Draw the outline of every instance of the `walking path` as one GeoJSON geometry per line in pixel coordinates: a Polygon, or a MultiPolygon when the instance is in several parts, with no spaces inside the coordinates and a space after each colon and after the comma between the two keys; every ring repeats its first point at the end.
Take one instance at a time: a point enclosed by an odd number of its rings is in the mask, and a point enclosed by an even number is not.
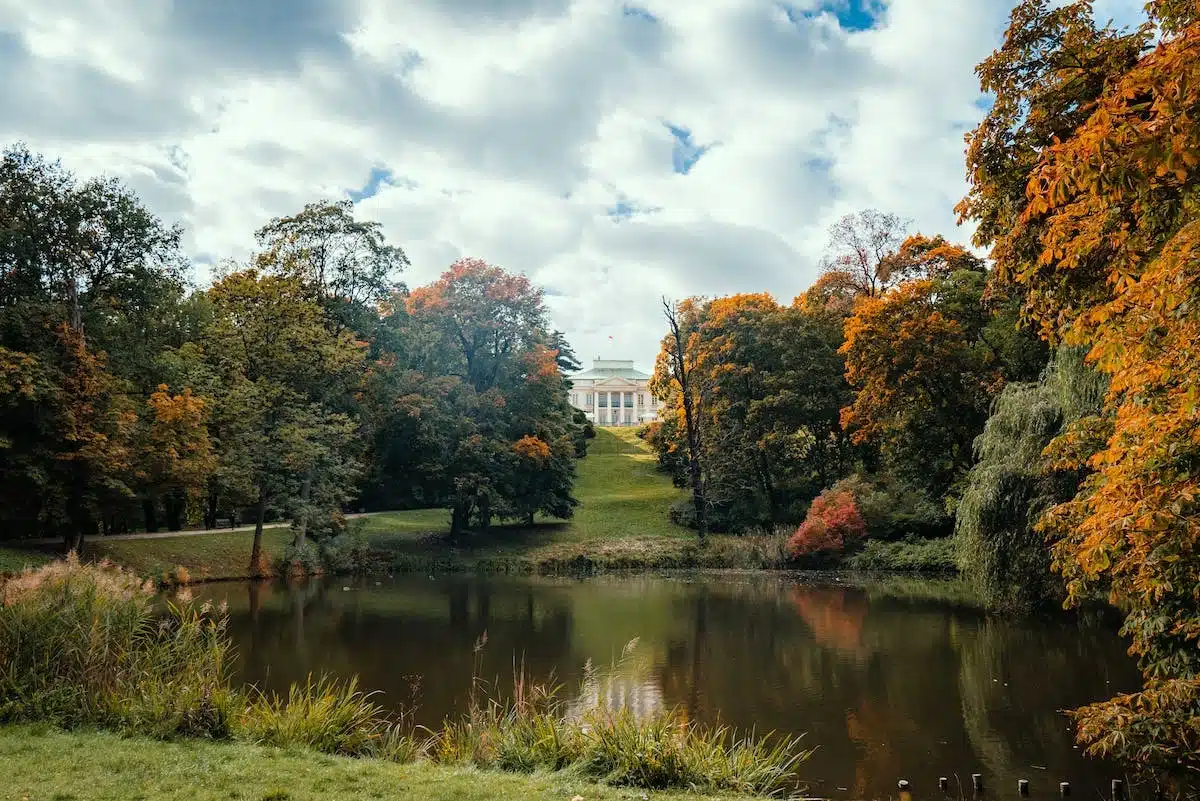
{"type": "MultiPolygon", "coordinates": [[[[89,540],[101,539],[106,542],[111,541],[156,539],[204,535],[208,534],[225,533],[254,532],[256,525],[249,525],[230,528],[196,529],[143,533],[123,534],[89,538],[89,540]]],[[[57,545],[62,543],[62,538],[43,538],[34,540],[27,540],[11,543],[17,545],[57,545]]],[[[370,517],[384,512],[372,512],[370,513],[357,513],[344,515],[346,519],[353,519],[370,517]]],[[[264,525],[264,529],[284,527],[289,523],[276,522],[264,525]]]]}

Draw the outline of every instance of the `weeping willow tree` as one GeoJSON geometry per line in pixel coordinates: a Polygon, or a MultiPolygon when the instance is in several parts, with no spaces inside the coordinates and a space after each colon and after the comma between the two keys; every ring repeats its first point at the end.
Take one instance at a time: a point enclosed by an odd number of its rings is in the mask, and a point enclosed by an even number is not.
{"type": "Polygon", "coordinates": [[[1090,368],[1083,359],[1086,348],[1062,348],[1054,356],[1037,383],[1010,383],[996,400],[984,429],[975,442],[976,462],[969,475],[968,486],[957,509],[955,529],[960,570],[977,586],[992,607],[1022,612],[1063,598],[1062,580],[1051,572],[1050,547],[1032,527],[1046,509],[1073,497],[1083,476],[1076,472],[1050,470],[1042,451],[1066,426],[1099,414],[1107,387],[1106,378],[1090,368]]]}

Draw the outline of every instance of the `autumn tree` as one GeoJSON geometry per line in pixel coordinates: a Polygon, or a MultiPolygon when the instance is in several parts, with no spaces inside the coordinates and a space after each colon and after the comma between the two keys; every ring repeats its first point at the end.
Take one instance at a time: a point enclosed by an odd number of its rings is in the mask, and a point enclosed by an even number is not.
{"type": "Polygon", "coordinates": [[[148,374],[152,348],[166,336],[172,309],[182,294],[179,230],[162,225],[126,187],[109,179],[78,180],[59,165],[18,146],[4,151],[0,164],[0,344],[9,377],[4,415],[0,415],[0,469],[3,473],[5,532],[25,536],[39,530],[61,532],[69,545],[77,546],[84,535],[108,529],[118,511],[124,513],[133,501],[130,449],[137,409],[154,386],[148,374]]]}
{"type": "Polygon", "coordinates": [[[900,246],[910,223],[894,214],[868,209],[843,216],[830,227],[828,244],[820,265],[820,271],[824,284],[831,289],[857,297],[876,297],[895,284],[901,278],[890,267],[890,258],[900,246]]]}
{"type": "Polygon", "coordinates": [[[1067,582],[1068,603],[1078,603],[1099,589],[1126,612],[1124,630],[1143,669],[1144,689],[1077,710],[1078,736],[1092,751],[1170,768],[1199,768],[1200,718],[1200,559],[1196,550],[1200,376],[1195,344],[1200,338],[1200,228],[1194,209],[1200,182],[1200,79],[1200,11],[1191,3],[1149,2],[1150,21],[1130,33],[1095,26],[1087,2],[1058,9],[1030,0],[1017,6],[1002,47],[979,67],[982,85],[997,94],[996,106],[970,138],[971,193],[959,208],[964,216],[981,221],[978,243],[990,245],[999,278],[1022,290],[1026,312],[1050,341],[1089,348],[1088,360],[1111,379],[1102,417],[1072,426],[1050,445],[1047,458],[1056,469],[1093,471],[1073,499],[1048,511],[1040,527],[1054,541],[1053,562],[1067,582]]]}
{"type": "Polygon", "coordinates": [[[678,423],[684,434],[686,447],[688,485],[691,495],[695,525],[702,543],[708,531],[708,511],[705,493],[700,430],[705,394],[696,374],[694,356],[688,356],[699,324],[699,303],[695,298],[674,304],[664,297],[662,301],[663,313],[668,326],[650,383],[651,392],[667,407],[674,405],[678,410],[678,423]]]}
{"type": "Polygon", "coordinates": [[[168,386],[163,383],[151,394],[146,404],[147,412],[137,438],[134,470],[143,500],[146,531],[157,531],[157,511],[159,498],[165,500],[168,530],[177,530],[183,528],[183,514],[189,499],[198,499],[205,489],[216,464],[207,426],[211,409],[208,399],[195,395],[186,386],[181,393],[172,394],[168,386]]]}
{"type": "Polygon", "coordinates": [[[853,402],[842,411],[842,424],[856,443],[878,443],[887,462],[940,500],[964,474],[972,462],[971,446],[986,417],[991,390],[1000,375],[986,353],[976,347],[980,329],[970,321],[945,309],[946,299],[959,297],[959,290],[969,292],[978,306],[982,293],[982,274],[961,271],[947,281],[927,279],[906,282],[882,297],[863,300],[846,324],[846,340],[840,351],[845,355],[847,380],[856,391],[853,402]]]}
{"type": "Polygon", "coordinates": [[[535,511],[568,518],[576,503],[571,495],[578,424],[567,400],[567,386],[557,351],[547,345],[555,340],[548,330],[542,292],[524,276],[512,274],[478,259],[463,259],[453,265],[435,283],[413,290],[406,304],[413,367],[423,376],[446,375],[457,377],[462,386],[441,388],[440,397],[453,402],[453,410],[437,407],[456,421],[446,429],[446,440],[436,447],[446,455],[438,503],[451,509],[451,534],[460,536],[473,523],[486,529],[494,518],[514,518],[528,522],[535,511]],[[547,458],[535,458],[534,450],[516,444],[536,439],[550,450],[547,458]]]}
{"type": "Polygon", "coordinates": [[[426,372],[439,372],[457,375],[481,393],[495,387],[506,378],[506,372],[515,369],[523,356],[546,338],[546,313],[541,290],[534,287],[524,275],[508,273],[479,259],[468,258],[457,261],[434,283],[414,290],[406,303],[414,325],[425,327],[423,352],[417,364],[426,372]]]}

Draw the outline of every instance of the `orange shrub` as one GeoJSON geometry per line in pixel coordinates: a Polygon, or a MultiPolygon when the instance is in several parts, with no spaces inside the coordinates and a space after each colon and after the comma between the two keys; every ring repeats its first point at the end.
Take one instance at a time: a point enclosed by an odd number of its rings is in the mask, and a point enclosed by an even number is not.
{"type": "Polygon", "coordinates": [[[853,494],[846,489],[826,489],[813,501],[805,520],[788,541],[788,550],[794,558],[823,553],[841,553],[848,547],[865,537],[866,527],[853,494]]]}

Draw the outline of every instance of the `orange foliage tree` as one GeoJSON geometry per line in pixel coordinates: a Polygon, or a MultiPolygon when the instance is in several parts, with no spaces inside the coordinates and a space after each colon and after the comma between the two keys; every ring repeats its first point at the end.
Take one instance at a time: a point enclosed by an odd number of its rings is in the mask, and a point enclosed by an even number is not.
{"type": "Polygon", "coordinates": [[[1126,35],[1092,27],[1086,2],[1051,12],[1044,3],[1027,0],[1016,11],[1003,48],[979,68],[985,87],[998,91],[1001,111],[1033,107],[1038,115],[993,114],[973,136],[972,194],[959,209],[964,215],[999,222],[1000,198],[1022,174],[1024,193],[1010,227],[995,225],[981,229],[980,244],[991,244],[1000,277],[1025,292],[1027,312],[1050,341],[1090,346],[1089,360],[1112,379],[1103,417],[1082,420],[1051,444],[1048,454],[1056,467],[1086,467],[1093,471],[1073,500],[1049,510],[1040,526],[1054,541],[1054,564],[1067,580],[1068,603],[1078,603],[1099,589],[1127,613],[1124,628],[1144,673],[1144,689],[1077,710],[1078,736],[1092,751],[1152,764],[1200,770],[1200,349],[1200,222],[1196,217],[1200,175],[1200,12],[1194,3],[1150,2],[1151,22],[1126,35]],[[1021,151],[1005,173],[981,155],[995,148],[999,130],[1012,141],[1036,138],[1042,146],[1021,151]],[[1061,123],[1053,138],[1035,129],[1049,117],[1061,123]],[[1012,81],[1008,75],[1042,75],[1041,81],[1012,81]]]}
{"type": "MultiPolygon", "coordinates": [[[[842,410],[841,422],[858,444],[877,443],[887,462],[912,476],[936,498],[945,493],[970,467],[973,440],[983,426],[990,396],[1000,377],[990,352],[976,347],[980,326],[944,306],[953,295],[952,286],[943,281],[925,279],[908,281],[881,297],[861,300],[845,325],[845,342],[840,349],[845,358],[847,380],[857,391],[853,403],[842,410]]],[[[982,275],[971,272],[978,287],[969,311],[978,304],[982,275]]]]}
{"type": "Polygon", "coordinates": [[[839,554],[860,541],[866,534],[866,526],[853,493],[843,488],[824,490],[813,502],[805,520],[788,541],[788,550],[794,558],[822,554],[839,554]]]}

